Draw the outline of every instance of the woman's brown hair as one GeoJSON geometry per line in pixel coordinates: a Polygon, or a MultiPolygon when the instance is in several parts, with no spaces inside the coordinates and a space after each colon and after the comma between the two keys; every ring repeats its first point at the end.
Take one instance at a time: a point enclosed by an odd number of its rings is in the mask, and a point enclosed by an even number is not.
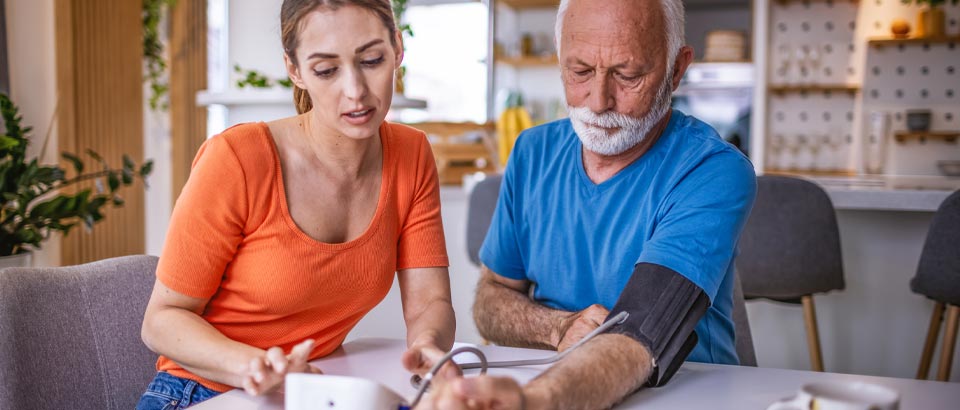
{"type": "MultiPolygon", "coordinates": [[[[369,11],[379,18],[389,32],[391,44],[396,47],[397,26],[395,21],[390,0],[284,0],[281,7],[280,19],[281,27],[281,39],[284,50],[287,56],[294,65],[298,65],[296,50],[299,44],[301,28],[304,18],[311,12],[321,8],[336,10],[345,6],[355,6],[369,11]]],[[[307,91],[294,85],[294,101],[298,113],[302,114],[312,109],[312,102],[307,91]]]]}

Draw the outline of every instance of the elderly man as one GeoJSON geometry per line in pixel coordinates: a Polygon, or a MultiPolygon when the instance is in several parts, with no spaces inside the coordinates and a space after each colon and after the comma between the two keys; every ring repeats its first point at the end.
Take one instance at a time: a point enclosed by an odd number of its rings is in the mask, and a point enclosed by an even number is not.
{"type": "Polygon", "coordinates": [[[681,0],[563,0],[558,11],[557,34],[560,65],[570,118],[526,130],[517,142],[506,170],[494,219],[480,254],[484,265],[473,313],[481,333],[494,343],[565,350],[616,313],[629,312],[627,320],[581,346],[522,388],[512,379],[493,377],[462,378],[439,382],[424,408],[572,409],[609,407],[644,385],[663,385],[684,360],[737,364],[732,316],[733,273],[736,244],[755,197],[755,178],[750,161],[703,122],[670,109],[671,96],[692,60],[692,48],[683,45],[683,8],[681,0]]]}

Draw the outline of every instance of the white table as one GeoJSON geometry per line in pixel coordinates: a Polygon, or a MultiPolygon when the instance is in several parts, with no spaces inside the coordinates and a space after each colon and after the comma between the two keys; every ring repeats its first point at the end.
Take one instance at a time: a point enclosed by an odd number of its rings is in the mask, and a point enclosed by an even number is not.
{"type": "MultiPolygon", "coordinates": [[[[723,410],[764,409],[772,402],[792,395],[802,384],[810,382],[851,381],[863,381],[893,388],[901,393],[901,409],[908,410],[960,409],[960,384],[953,383],[776,369],[693,363],[684,364],[667,386],[654,389],[644,389],[629,397],[618,409],[706,409],[723,410]]],[[[313,363],[329,374],[356,376],[375,380],[403,395],[412,397],[415,392],[409,381],[410,374],[401,367],[400,357],[405,347],[405,341],[389,339],[361,339],[345,344],[334,353],[313,363]]],[[[283,410],[282,395],[278,392],[265,397],[252,397],[239,390],[233,390],[193,407],[199,410],[232,409],[283,410]]],[[[490,346],[477,346],[493,361],[548,357],[554,353],[548,351],[490,346]]],[[[492,369],[488,374],[512,376],[522,383],[534,378],[542,371],[544,367],[492,369]]],[[[465,353],[456,360],[460,362],[470,362],[476,359],[465,353]]],[[[468,375],[477,371],[467,371],[468,375]]]]}

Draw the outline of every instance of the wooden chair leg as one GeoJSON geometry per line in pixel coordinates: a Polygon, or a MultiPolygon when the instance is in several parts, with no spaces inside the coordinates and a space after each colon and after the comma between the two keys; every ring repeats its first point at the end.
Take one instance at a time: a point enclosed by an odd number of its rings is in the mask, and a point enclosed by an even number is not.
{"type": "Polygon", "coordinates": [[[941,302],[937,302],[934,306],[927,333],[916,377],[919,380],[926,380],[928,376],[934,350],[936,346],[936,339],[939,334],[940,326],[943,316],[945,304],[941,302]]]}
{"type": "Polygon", "coordinates": [[[820,372],[824,371],[822,356],[817,323],[815,308],[812,295],[808,295],[801,298],[803,309],[807,338],[809,352],[812,370],[820,372]]]}
{"type": "Polygon", "coordinates": [[[960,307],[952,305],[948,305],[947,310],[946,324],[942,346],[941,350],[940,363],[937,375],[937,380],[942,381],[949,381],[958,329],[958,322],[960,322],[960,307]]]}

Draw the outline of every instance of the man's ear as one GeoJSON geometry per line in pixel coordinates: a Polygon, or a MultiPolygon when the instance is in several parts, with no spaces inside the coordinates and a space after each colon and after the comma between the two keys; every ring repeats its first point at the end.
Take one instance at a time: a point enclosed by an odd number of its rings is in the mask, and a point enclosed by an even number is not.
{"type": "Polygon", "coordinates": [[[302,89],[306,89],[305,85],[299,72],[297,65],[293,63],[287,53],[283,53],[284,61],[286,69],[288,76],[292,82],[295,86],[302,89]]]}
{"type": "Polygon", "coordinates": [[[679,51],[674,62],[672,76],[672,90],[676,91],[686,71],[694,59],[694,50],[691,46],[685,45],[679,51]]]}

